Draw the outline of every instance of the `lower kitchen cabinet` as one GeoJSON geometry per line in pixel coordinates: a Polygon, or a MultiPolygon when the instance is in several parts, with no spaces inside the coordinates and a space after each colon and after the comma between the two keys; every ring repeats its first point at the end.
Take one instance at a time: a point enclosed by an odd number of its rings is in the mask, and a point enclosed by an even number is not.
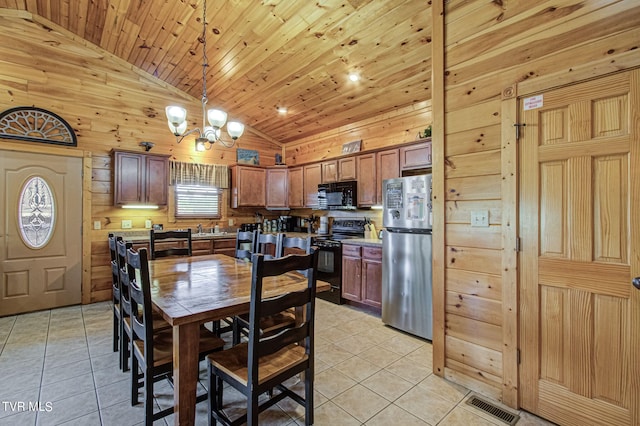
{"type": "Polygon", "coordinates": [[[235,237],[233,238],[216,238],[212,240],[213,247],[211,252],[214,254],[224,254],[235,258],[235,249],[236,241],[235,237]]]}
{"type": "Polygon", "coordinates": [[[207,255],[212,253],[212,240],[206,239],[199,239],[197,240],[192,240],[192,255],[196,256],[199,255],[207,255]]]}
{"type": "Polygon", "coordinates": [[[343,253],[342,262],[342,297],[346,299],[381,309],[382,291],[382,251],[381,247],[373,247],[347,244],[343,244],[342,249],[343,253]]]}

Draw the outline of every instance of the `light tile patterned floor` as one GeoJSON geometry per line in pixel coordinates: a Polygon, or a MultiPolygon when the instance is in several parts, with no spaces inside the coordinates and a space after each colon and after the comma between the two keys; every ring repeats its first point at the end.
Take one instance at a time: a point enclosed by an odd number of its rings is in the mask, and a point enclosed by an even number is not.
{"type": "MultiPolygon", "coordinates": [[[[112,352],[111,306],[108,302],[83,306],[76,306],[9,317],[0,318],[0,425],[136,425],[144,422],[142,403],[132,408],[129,401],[129,375],[119,371],[117,354],[112,352]],[[20,407],[15,404],[30,402],[40,405],[20,407]]],[[[383,326],[379,318],[349,307],[334,305],[318,299],[316,336],[315,425],[355,425],[505,425],[490,416],[463,403],[471,395],[468,390],[431,374],[432,344],[383,326]]],[[[294,426],[303,424],[303,408],[287,399],[260,415],[260,424],[294,426]]],[[[163,408],[172,404],[172,391],[169,384],[156,385],[156,404],[163,408]]],[[[547,425],[551,424],[522,411],[518,425],[547,425]]],[[[241,408],[243,398],[231,390],[225,393],[225,400],[241,408]]],[[[197,424],[207,425],[206,402],[198,405],[197,424]]],[[[155,424],[173,424],[173,417],[168,417],[155,424]]],[[[201,378],[206,383],[206,371],[203,363],[201,378]]]]}

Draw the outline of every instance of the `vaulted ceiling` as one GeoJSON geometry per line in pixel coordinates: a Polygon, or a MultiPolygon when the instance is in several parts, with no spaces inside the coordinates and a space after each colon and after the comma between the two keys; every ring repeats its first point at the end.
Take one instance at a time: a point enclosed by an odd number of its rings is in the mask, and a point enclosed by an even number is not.
{"type": "MultiPolygon", "coordinates": [[[[210,107],[220,107],[229,112],[230,118],[236,119],[283,143],[289,142],[365,119],[431,98],[431,9],[428,0],[208,0],[206,41],[208,62],[207,91],[210,107]],[[362,79],[356,83],[349,80],[348,73],[358,73],[362,79]],[[278,114],[276,107],[287,107],[287,115],[278,114]]],[[[0,0],[0,7],[24,10],[47,19],[198,99],[202,97],[202,22],[203,0],[0,0]]]]}

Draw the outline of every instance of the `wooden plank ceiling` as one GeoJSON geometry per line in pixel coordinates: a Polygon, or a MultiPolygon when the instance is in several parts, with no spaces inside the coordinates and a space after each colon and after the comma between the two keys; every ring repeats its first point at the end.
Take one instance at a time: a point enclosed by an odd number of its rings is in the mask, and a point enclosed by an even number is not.
{"type": "MultiPolygon", "coordinates": [[[[431,8],[427,0],[207,0],[207,91],[210,107],[219,107],[229,112],[230,119],[237,119],[284,144],[431,98],[431,8]],[[355,83],[347,79],[350,72],[359,73],[361,80],[355,83]],[[287,115],[279,115],[276,109],[279,105],[288,108],[287,115]]],[[[23,10],[42,16],[200,100],[202,93],[202,0],[0,0],[0,7],[23,10]]]]}

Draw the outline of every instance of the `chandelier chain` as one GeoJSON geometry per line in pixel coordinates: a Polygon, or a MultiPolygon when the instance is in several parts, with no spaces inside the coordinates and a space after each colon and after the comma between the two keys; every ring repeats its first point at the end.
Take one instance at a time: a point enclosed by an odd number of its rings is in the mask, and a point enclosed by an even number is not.
{"type": "Polygon", "coordinates": [[[207,9],[206,0],[203,0],[203,30],[202,35],[203,57],[203,70],[202,74],[203,78],[203,90],[202,99],[205,104],[208,100],[207,95],[206,76],[206,73],[208,65],[207,49],[206,26],[207,26],[206,17],[207,9]]]}

